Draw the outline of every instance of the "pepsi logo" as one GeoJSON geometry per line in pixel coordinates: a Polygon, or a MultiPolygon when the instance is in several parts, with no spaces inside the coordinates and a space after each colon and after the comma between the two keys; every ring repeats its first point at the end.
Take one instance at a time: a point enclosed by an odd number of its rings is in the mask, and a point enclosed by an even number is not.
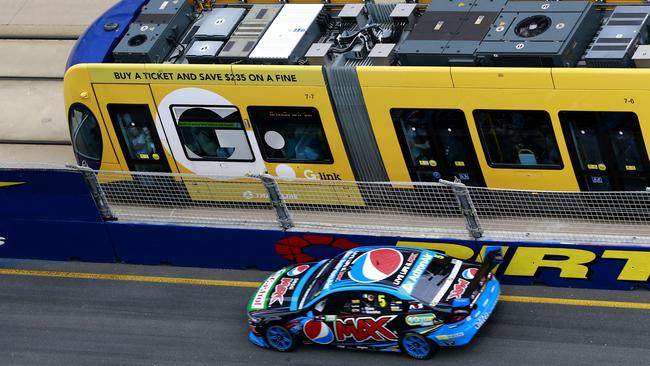
{"type": "Polygon", "coordinates": [[[462,272],[462,276],[466,279],[470,280],[474,279],[475,276],[478,271],[478,269],[476,268],[468,268],[462,272]]]}
{"type": "Polygon", "coordinates": [[[303,331],[307,338],[315,343],[322,344],[329,344],[334,340],[334,336],[332,331],[324,322],[320,321],[312,320],[308,320],[303,327],[303,331]]]}
{"type": "Polygon", "coordinates": [[[353,264],[349,272],[349,277],[353,280],[360,283],[370,283],[383,280],[391,276],[402,266],[403,260],[402,254],[398,250],[387,248],[375,249],[361,255],[353,264]]]}
{"type": "Polygon", "coordinates": [[[311,267],[308,265],[300,265],[290,270],[287,274],[290,276],[296,276],[301,274],[311,267]]]}

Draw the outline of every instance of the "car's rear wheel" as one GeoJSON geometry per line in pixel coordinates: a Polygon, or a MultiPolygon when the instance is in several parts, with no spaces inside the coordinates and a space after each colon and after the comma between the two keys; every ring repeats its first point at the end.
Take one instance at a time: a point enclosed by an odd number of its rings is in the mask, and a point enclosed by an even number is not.
{"type": "Polygon", "coordinates": [[[281,352],[285,352],[293,350],[297,345],[297,339],[289,330],[284,327],[280,325],[272,325],[267,327],[264,333],[266,340],[270,347],[276,350],[281,352]]]}
{"type": "Polygon", "coordinates": [[[409,356],[416,359],[427,359],[431,357],[435,352],[435,347],[430,340],[423,336],[417,333],[410,332],[406,333],[401,337],[400,342],[401,349],[409,356]]]}

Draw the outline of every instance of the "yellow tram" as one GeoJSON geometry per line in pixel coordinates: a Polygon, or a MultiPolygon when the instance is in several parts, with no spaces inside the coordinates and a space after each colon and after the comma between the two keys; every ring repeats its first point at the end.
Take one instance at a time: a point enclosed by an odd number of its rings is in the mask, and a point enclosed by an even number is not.
{"type": "Polygon", "coordinates": [[[583,1],[449,1],[426,4],[328,4],[297,2],[282,4],[196,2],[141,0],[126,18],[122,2],[102,16],[78,42],[65,77],[65,101],[74,149],[80,164],[102,170],[185,173],[237,177],[265,172],[281,178],[305,178],[314,180],[419,182],[460,179],[466,185],[499,188],[568,191],[645,190],[650,184],[650,49],[648,35],[650,7],[642,5],[597,5],[583,1]]]}

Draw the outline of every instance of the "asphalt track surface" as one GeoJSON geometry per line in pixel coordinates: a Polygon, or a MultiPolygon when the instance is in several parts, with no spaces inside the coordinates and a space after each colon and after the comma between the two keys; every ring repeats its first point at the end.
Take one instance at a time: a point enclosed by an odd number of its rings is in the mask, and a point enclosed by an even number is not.
{"type": "Polygon", "coordinates": [[[252,282],[261,281],[268,273],[256,271],[236,271],[158,266],[142,266],[11,260],[0,260],[0,365],[338,365],[448,364],[453,365],[650,365],[650,291],[640,290],[625,292],[614,291],[504,286],[502,299],[492,316],[469,346],[442,350],[430,361],[417,361],[400,354],[377,353],[304,346],[291,353],[280,353],[258,348],[248,342],[245,310],[248,299],[254,291],[252,282]]]}

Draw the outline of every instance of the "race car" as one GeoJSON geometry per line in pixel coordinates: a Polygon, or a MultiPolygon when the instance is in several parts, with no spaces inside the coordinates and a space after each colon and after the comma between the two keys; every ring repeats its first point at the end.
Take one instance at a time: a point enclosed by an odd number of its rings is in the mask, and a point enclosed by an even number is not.
{"type": "Polygon", "coordinates": [[[482,264],[458,260],[438,252],[414,248],[398,247],[359,247],[343,253],[332,259],[286,267],[270,275],[251,297],[248,307],[249,339],[254,345],[283,352],[290,351],[302,343],[368,350],[404,352],[417,360],[431,357],[438,347],[466,345],[489,318],[496,305],[500,291],[500,284],[491,272],[502,260],[500,247],[487,247],[484,253],[482,264]]]}

